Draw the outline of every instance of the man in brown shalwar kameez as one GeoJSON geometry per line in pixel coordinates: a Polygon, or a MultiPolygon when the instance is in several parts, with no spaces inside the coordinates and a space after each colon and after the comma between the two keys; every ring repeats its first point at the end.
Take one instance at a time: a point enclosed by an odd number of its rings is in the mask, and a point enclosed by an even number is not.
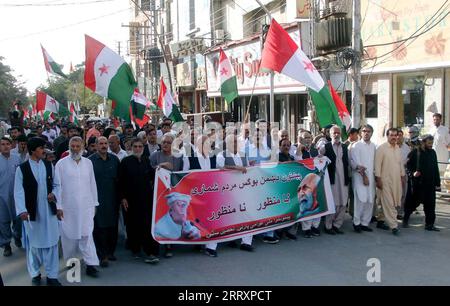
{"type": "Polygon", "coordinates": [[[397,208],[401,206],[402,190],[402,180],[405,176],[405,171],[402,159],[401,151],[397,144],[397,139],[398,129],[392,128],[387,131],[388,142],[379,146],[376,152],[375,161],[375,171],[377,190],[377,194],[381,201],[382,209],[382,214],[377,218],[378,222],[377,227],[386,230],[391,229],[394,235],[398,235],[399,233],[397,219],[397,208]]]}

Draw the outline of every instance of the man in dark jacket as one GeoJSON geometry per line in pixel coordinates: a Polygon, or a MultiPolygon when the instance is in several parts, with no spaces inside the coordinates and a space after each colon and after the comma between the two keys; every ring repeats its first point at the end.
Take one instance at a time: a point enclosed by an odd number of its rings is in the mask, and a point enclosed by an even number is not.
{"type": "Polygon", "coordinates": [[[350,181],[349,172],[349,164],[348,149],[346,145],[341,142],[341,129],[337,126],[333,126],[330,131],[332,141],[324,145],[324,155],[329,158],[331,162],[328,167],[328,171],[334,200],[336,208],[336,213],[332,215],[328,215],[326,218],[326,227],[325,232],[330,235],[343,234],[340,228],[343,224],[345,216],[346,207],[348,200],[349,192],[348,194],[348,189],[350,181]]]}
{"type": "Polygon", "coordinates": [[[140,253],[142,248],[145,253],[144,263],[155,264],[159,262],[159,244],[154,239],[151,234],[151,228],[153,208],[153,195],[155,172],[154,168],[152,167],[148,158],[143,157],[144,145],[141,139],[134,138],[131,144],[132,148],[132,155],[123,159],[119,168],[119,183],[120,197],[123,207],[126,212],[126,227],[129,246],[133,254],[136,259],[141,258],[140,253]]]}
{"type": "Polygon", "coordinates": [[[295,161],[295,158],[289,154],[289,151],[292,145],[289,139],[284,139],[280,141],[279,146],[280,147],[279,160],[280,163],[285,162],[290,162],[295,161]]]}
{"type": "Polygon", "coordinates": [[[430,231],[441,231],[434,226],[436,218],[435,210],[436,202],[436,191],[440,191],[441,185],[440,176],[436,152],[433,149],[434,138],[430,135],[422,136],[422,149],[417,148],[410,153],[407,165],[408,172],[412,183],[411,188],[408,193],[405,205],[405,214],[403,222],[403,227],[408,227],[409,218],[413,211],[422,203],[424,207],[425,217],[425,230],[430,231]]]}

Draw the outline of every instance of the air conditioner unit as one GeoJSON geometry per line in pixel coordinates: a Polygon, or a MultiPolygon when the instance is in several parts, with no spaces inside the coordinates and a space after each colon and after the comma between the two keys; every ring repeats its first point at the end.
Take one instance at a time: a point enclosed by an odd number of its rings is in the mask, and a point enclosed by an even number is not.
{"type": "Polygon", "coordinates": [[[222,29],[218,29],[220,30],[215,30],[214,35],[215,33],[215,39],[218,40],[223,40],[225,37],[225,31],[222,29]]]}

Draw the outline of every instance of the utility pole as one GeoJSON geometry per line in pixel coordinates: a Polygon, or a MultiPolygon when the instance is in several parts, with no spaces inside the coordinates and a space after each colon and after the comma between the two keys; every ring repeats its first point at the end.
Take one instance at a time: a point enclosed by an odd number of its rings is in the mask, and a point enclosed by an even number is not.
{"type": "Polygon", "coordinates": [[[362,93],[361,84],[361,0],[353,0],[353,49],[356,51],[357,57],[354,62],[352,80],[352,123],[353,127],[359,128],[361,123],[361,97],[362,93]]]}
{"type": "Polygon", "coordinates": [[[156,25],[147,13],[143,10],[141,6],[138,5],[138,1],[134,0],[130,0],[144,15],[146,17],[154,31],[154,33],[158,40],[164,59],[168,73],[169,81],[170,79],[169,86],[172,93],[174,92],[172,82],[172,77],[169,64],[168,58],[166,53],[165,52],[165,47],[164,42],[162,36],[159,35],[156,25]]]}
{"type": "MultiPolygon", "coordinates": [[[[271,125],[274,123],[274,105],[275,101],[274,94],[274,79],[275,75],[274,71],[271,71],[270,76],[270,121],[269,121],[271,125]]],[[[270,20],[270,23],[272,20],[272,16],[270,12],[260,0],[255,0],[263,9],[266,13],[270,20]]]]}
{"type": "Polygon", "coordinates": [[[121,43],[122,42],[118,41],[118,55],[121,56],[121,43]]]}

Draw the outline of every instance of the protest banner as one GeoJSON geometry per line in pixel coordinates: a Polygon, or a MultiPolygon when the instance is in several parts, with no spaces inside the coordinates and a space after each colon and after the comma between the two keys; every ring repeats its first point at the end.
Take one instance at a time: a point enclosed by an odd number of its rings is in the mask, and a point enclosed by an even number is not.
{"type": "Polygon", "coordinates": [[[298,222],[318,218],[336,212],[326,168],[329,161],[326,157],[287,163],[248,168],[247,174],[234,170],[219,170],[182,172],[172,173],[162,169],[156,170],[152,228],[152,235],[160,244],[203,244],[209,242],[223,242],[278,229],[290,226],[298,222]]]}

